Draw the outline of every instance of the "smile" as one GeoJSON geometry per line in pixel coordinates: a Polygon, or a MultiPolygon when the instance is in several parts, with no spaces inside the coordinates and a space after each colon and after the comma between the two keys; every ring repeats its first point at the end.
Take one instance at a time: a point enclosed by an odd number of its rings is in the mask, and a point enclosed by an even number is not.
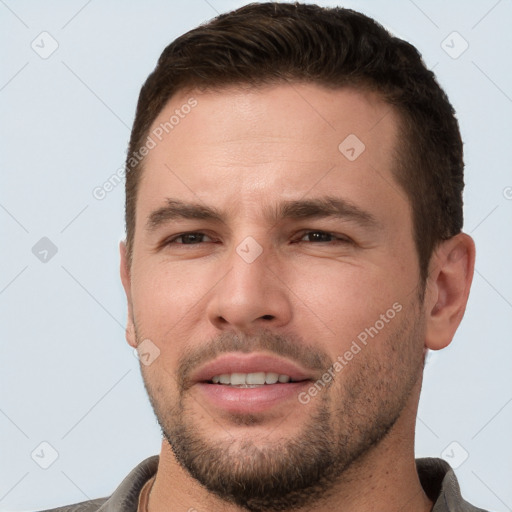
{"type": "Polygon", "coordinates": [[[236,373],[216,375],[212,378],[211,382],[215,384],[220,384],[241,387],[256,387],[264,385],[269,385],[279,383],[287,383],[292,380],[290,376],[273,372],[256,372],[252,373],[236,373]]]}

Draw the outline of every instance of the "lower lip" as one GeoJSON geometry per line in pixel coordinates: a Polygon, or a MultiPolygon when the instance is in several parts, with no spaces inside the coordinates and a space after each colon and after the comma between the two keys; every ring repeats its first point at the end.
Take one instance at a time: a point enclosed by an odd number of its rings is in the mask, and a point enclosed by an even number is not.
{"type": "Polygon", "coordinates": [[[227,412],[234,413],[256,413],[265,411],[277,406],[281,406],[287,401],[294,401],[299,404],[298,397],[299,393],[310,385],[310,381],[302,381],[291,383],[263,385],[255,388],[239,388],[227,385],[206,383],[200,383],[196,385],[200,392],[213,407],[220,408],[227,412]]]}

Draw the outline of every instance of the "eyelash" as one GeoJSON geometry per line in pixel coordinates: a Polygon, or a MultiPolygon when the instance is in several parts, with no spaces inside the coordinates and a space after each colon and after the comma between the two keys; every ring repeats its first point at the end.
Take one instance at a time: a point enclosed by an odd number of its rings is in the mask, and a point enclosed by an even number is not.
{"type": "MultiPolygon", "coordinates": [[[[338,237],[332,233],[320,230],[311,230],[302,232],[299,240],[294,240],[293,243],[304,242],[304,240],[300,240],[305,236],[311,234],[316,234],[327,235],[334,238],[333,240],[327,241],[321,241],[318,243],[336,243],[349,244],[354,242],[348,237],[344,236],[338,237]]],[[[189,235],[194,235],[209,236],[204,233],[200,232],[187,232],[174,236],[166,241],[163,245],[180,245],[189,246],[200,245],[200,243],[192,243],[188,244],[184,243],[177,243],[176,240],[189,235]]],[[[314,241],[309,243],[315,243],[314,241]]]]}

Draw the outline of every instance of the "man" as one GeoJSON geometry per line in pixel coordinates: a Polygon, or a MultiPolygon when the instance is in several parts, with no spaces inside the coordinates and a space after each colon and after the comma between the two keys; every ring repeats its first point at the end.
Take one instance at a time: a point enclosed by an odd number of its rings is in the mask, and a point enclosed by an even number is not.
{"type": "Polygon", "coordinates": [[[161,453],[140,463],[111,496],[55,510],[148,511],[399,511],[478,511],[462,499],[452,468],[439,459],[414,459],[414,429],[426,351],[448,346],[464,314],[473,273],[475,250],[473,240],[462,232],[463,145],[451,105],[412,45],[393,37],[371,19],[348,9],[324,9],[310,4],[250,4],[183,35],[167,47],[141,90],[127,158],[126,203],[127,240],[121,244],[121,276],[128,301],[127,341],[138,349],[145,386],[163,433],[161,453]]]}

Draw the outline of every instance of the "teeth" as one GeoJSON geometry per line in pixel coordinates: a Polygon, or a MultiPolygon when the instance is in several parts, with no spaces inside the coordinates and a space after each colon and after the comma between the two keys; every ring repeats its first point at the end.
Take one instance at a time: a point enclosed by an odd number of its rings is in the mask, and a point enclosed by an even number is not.
{"type": "Polygon", "coordinates": [[[265,384],[286,383],[290,382],[291,378],[287,375],[270,372],[256,372],[254,373],[237,373],[217,375],[212,378],[212,382],[216,384],[222,384],[243,387],[252,387],[265,384]]]}
{"type": "Polygon", "coordinates": [[[238,373],[234,373],[232,374],[231,375],[231,380],[230,384],[233,385],[242,385],[246,384],[246,374],[238,373]]]}
{"type": "Polygon", "coordinates": [[[258,372],[256,373],[250,373],[245,375],[245,380],[246,384],[253,385],[261,385],[265,383],[265,372],[258,372]]]}
{"type": "Polygon", "coordinates": [[[266,374],[265,381],[266,384],[274,384],[278,382],[279,378],[279,374],[271,372],[270,372],[266,374]]]}

